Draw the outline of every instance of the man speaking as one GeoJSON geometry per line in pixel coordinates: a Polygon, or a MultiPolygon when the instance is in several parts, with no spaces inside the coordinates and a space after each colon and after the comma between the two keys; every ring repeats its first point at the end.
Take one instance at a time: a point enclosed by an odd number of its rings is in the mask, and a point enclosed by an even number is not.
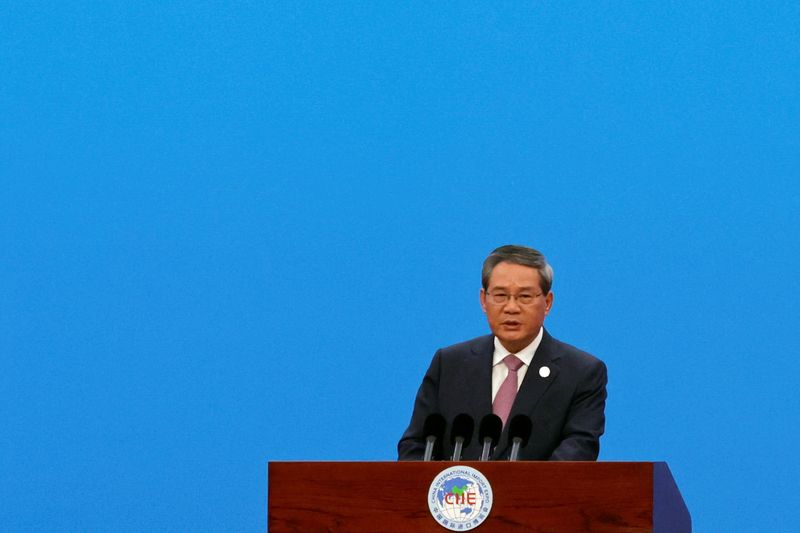
{"type": "MultiPolygon", "coordinates": [[[[439,412],[449,424],[458,414],[466,413],[478,422],[487,414],[494,413],[503,421],[503,430],[491,456],[492,459],[506,459],[509,454],[508,422],[518,415],[527,415],[533,424],[529,443],[519,452],[519,458],[529,460],[597,460],[600,438],[604,431],[607,375],[604,363],[591,355],[551,337],[542,325],[553,304],[553,270],[541,253],[528,247],[508,245],[496,249],[484,260],[480,301],[492,334],[440,349],[436,353],[418,391],[410,424],[398,443],[399,460],[422,459],[425,446],[424,424],[429,415],[439,412]]],[[[461,456],[463,460],[477,460],[481,452],[481,443],[476,439],[468,439],[461,456]]],[[[441,459],[449,459],[452,454],[451,438],[442,441],[441,459]]]]}

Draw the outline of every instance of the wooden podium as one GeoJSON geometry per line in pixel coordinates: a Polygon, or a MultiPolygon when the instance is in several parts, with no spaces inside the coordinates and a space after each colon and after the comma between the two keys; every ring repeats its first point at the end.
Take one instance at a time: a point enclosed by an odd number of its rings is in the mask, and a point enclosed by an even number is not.
{"type": "Polygon", "coordinates": [[[487,478],[492,487],[493,504],[487,520],[473,529],[482,532],[539,532],[543,533],[620,532],[690,533],[691,517],[665,462],[288,462],[269,462],[268,467],[268,530],[272,533],[295,532],[309,533],[322,532],[383,532],[444,533],[448,531],[433,519],[427,501],[430,484],[442,470],[457,464],[474,467],[487,478]]]}

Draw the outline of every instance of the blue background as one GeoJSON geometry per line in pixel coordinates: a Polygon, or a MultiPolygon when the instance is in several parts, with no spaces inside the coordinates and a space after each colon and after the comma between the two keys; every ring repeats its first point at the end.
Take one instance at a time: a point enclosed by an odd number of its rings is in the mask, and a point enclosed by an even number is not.
{"type": "Polygon", "coordinates": [[[0,525],[8,531],[263,531],[266,525],[266,463],[270,460],[393,460],[417,387],[436,348],[488,332],[478,301],[480,263],[491,248],[518,242],[542,249],[555,267],[555,307],[547,322],[551,334],[604,358],[611,376],[601,460],[667,460],[700,531],[789,531],[800,519],[796,505],[798,422],[798,227],[800,223],[800,8],[796,2],[375,3],[143,2],[4,3],[0,17],[0,525]]]}

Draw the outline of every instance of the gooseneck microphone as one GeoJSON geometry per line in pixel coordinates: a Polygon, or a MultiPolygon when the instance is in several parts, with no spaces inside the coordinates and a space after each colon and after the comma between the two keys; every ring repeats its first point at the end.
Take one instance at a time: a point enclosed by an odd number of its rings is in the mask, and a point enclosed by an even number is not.
{"type": "Polygon", "coordinates": [[[478,432],[479,440],[482,444],[482,451],[480,461],[488,461],[492,448],[499,440],[502,430],[502,421],[499,416],[490,413],[483,417],[480,423],[478,432]]]}
{"type": "Polygon", "coordinates": [[[460,461],[462,452],[464,446],[468,446],[471,440],[474,429],[474,421],[472,417],[463,413],[456,416],[453,422],[451,430],[451,440],[454,446],[452,461],[460,461]]]}
{"type": "Polygon", "coordinates": [[[441,446],[441,442],[445,431],[446,421],[442,414],[434,413],[426,417],[423,428],[423,433],[425,436],[425,441],[426,443],[423,461],[431,461],[433,456],[434,448],[437,445],[441,446]]]}
{"type": "Polygon", "coordinates": [[[512,449],[509,457],[509,461],[514,461],[518,460],[519,452],[520,448],[526,446],[532,433],[532,423],[529,417],[520,413],[510,420],[508,433],[509,439],[512,443],[512,449]]]}

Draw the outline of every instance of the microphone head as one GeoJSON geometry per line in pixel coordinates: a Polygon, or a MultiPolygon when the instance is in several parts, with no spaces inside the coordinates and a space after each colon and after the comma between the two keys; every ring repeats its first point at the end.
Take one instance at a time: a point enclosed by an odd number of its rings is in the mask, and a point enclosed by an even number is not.
{"type": "Polygon", "coordinates": [[[481,443],[488,437],[495,445],[499,440],[502,430],[502,421],[499,416],[491,413],[483,417],[479,426],[479,440],[481,443]]]}
{"type": "Polygon", "coordinates": [[[532,433],[532,423],[530,418],[523,414],[518,414],[511,419],[509,423],[508,437],[511,442],[518,437],[521,441],[521,447],[526,446],[532,433]]]}
{"type": "Polygon", "coordinates": [[[470,415],[462,413],[456,416],[454,419],[451,430],[451,442],[455,444],[455,439],[459,437],[463,438],[463,445],[464,447],[468,446],[471,440],[474,429],[474,420],[470,415]]]}
{"type": "Polygon", "coordinates": [[[442,440],[446,426],[446,420],[440,413],[432,413],[424,420],[423,433],[425,438],[431,436],[435,437],[437,442],[442,440]]]}

